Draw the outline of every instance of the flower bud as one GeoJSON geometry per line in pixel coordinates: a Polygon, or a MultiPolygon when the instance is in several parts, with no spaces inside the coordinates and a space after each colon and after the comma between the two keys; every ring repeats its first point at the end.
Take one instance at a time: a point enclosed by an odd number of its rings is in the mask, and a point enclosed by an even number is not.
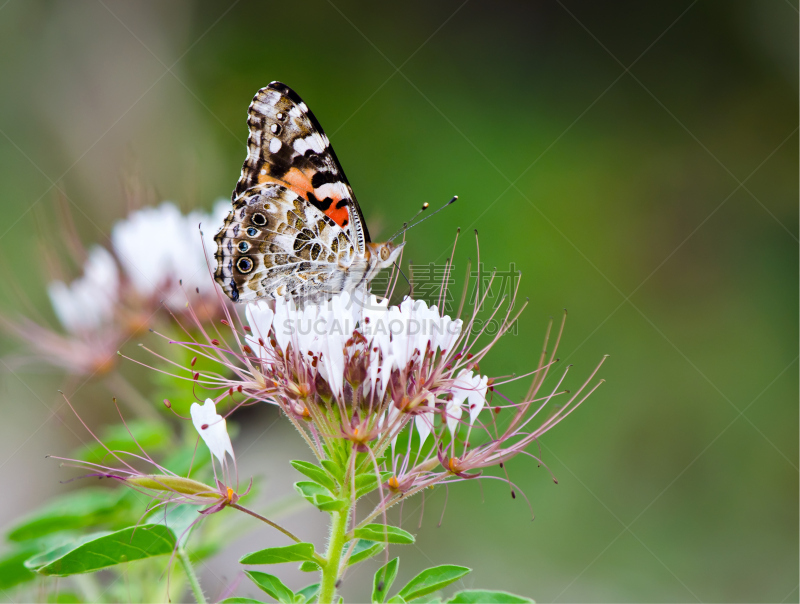
{"type": "Polygon", "coordinates": [[[125,482],[131,485],[147,489],[161,491],[170,491],[188,495],[192,495],[214,499],[219,498],[219,493],[209,486],[203,483],[187,478],[177,476],[163,475],[151,475],[133,476],[125,479],[125,482]]]}

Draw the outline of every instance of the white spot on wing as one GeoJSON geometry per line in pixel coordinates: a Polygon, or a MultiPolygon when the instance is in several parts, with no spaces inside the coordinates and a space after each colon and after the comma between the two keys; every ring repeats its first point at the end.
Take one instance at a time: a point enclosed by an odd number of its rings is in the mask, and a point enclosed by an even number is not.
{"type": "Polygon", "coordinates": [[[280,139],[276,138],[272,138],[270,141],[269,146],[269,151],[272,153],[277,153],[280,149],[282,145],[282,143],[280,139]]]}
{"type": "Polygon", "coordinates": [[[316,197],[323,199],[326,197],[330,197],[333,199],[342,199],[347,197],[347,192],[342,183],[325,183],[316,189],[315,192],[316,197]]]}
{"type": "Polygon", "coordinates": [[[303,155],[309,148],[315,153],[322,153],[325,148],[321,139],[317,134],[313,134],[305,138],[299,138],[294,141],[293,147],[297,153],[303,155]]]}

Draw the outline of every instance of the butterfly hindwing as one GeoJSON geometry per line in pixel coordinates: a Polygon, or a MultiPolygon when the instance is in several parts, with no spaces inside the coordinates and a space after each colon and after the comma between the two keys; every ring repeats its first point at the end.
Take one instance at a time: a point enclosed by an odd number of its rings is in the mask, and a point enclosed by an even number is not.
{"type": "Polygon", "coordinates": [[[364,253],[366,243],[370,241],[366,225],[355,197],[333,149],[317,120],[296,92],[280,82],[273,82],[257,92],[248,110],[248,155],[233,195],[234,202],[248,190],[259,184],[276,183],[287,187],[333,221],[342,229],[348,232],[359,253],[364,253]]]}
{"type": "Polygon", "coordinates": [[[267,183],[250,188],[238,196],[229,215],[215,238],[217,245],[215,278],[222,286],[226,294],[235,301],[245,301],[267,296],[275,297],[289,295],[295,298],[314,298],[329,293],[341,291],[343,274],[337,267],[350,264],[357,251],[348,230],[342,228],[331,218],[305,199],[283,185],[267,183]]]}

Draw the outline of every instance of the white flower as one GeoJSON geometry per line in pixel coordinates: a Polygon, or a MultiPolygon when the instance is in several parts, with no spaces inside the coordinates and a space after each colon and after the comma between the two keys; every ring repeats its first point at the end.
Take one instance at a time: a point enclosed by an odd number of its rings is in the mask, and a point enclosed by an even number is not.
{"type": "MultiPolygon", "coordinates": [[[[277,357],[269,341],[270,330],[283,353],[290,348],[299,355],[300,363],[309,363],[317,356],[319,372],[337,398],[344,398],[346,348],[356,326],[367,342],[368,363],[366,368],[365,392],[370,392],[372,404],[380,405],[384,399],[393,371],[418,371],[426,351],[445,351],[452,357],[451,348],[461,333],[462,321],[440,316],[437,307],[429,307],[422,301],[407,298],[398,306],[389,307],[387,300],[378,301],[374,294],[360,301],[344,292],[321,304],[306,303],[301,309],[290,299],[279,298],[274,301],[274,309],[264,300],[248,304],[245,312],[250,331],[245,340],[258,357],[274,368],[277,357]]],[[[448,428],[454,433],[462,415],[464,403],[467,399],[471,425],[485,405],[488,378],[463,369],[455,379],[450,378],[434,393],[429,393],[415,411],[414,423],[423,445],[435,428],[436,396],[449,395],[444,411],[448,428]]],[[[386,425],[392,427],[401,412],[396,405],[389,405],[386,425]]],[[[446,363],[443,356],[436,363],[446,363]]]]}
{"type": "Polygon", "coordinates": [[[118,298],[119,275],[117,266],[111,254],[99,245],[90,250],[84,269],[84,275],[68,285],[60,281],[51,282],[48,286],[48,292],[55,314],[66,330],[74,334],[83,333],[96,329],[109,322],[114,314],[114,308],[118,298]]]}
{"type": "MultiPolygon", "coordinates": [[[[299,310],[292,299],[276,298],[274,315],[272,321],[278,346],[285,352],[290,345],[298,354],[320,357],[320,373],[335,394],[342,395],[344,382],[344,347],[347,340],[351,337],[356,325],[356,308],[347,292],[334,296],[328,301],[318,305],[309,303],[299,310]]],[[[263,338],[268,331],[266,310],[250,303],[247,322],[253,321],[250,326],[254,334],[258,328],[259,337],[263,338]]]]}
{"type": "Polygon", "coordinates": [[[383,353],[384,357],[392,356],[395,367],[403,371],[416,353],[420,359],[429,347],[431,351],[448,351],[461,333],[462,321],[440,316],[436,306],[428,307],[424,301],[407,298],[398,306],[388,307],[388,301],[384,300],[379,303],[373,294],[366,300],[362,308],[359,328],[373,347],[377,346],[383,353]]]}
{"type": "Polygon", "coordinates": [[[485,397],[488,386],[488,376],[475,376],[472,371],[468,371],[463,368],[455,379],[451,391],[454,399],[451,402],[459,407],[458,418],[461,415],[460,410],[464,400],[468,400],[468,409],[470,417],[470,425],[474,422],[483,408],[485,403],[485,397]]]}
{"type": "Polygon", "coordinates": [[[195,211],[185,217],[172,202],[165,202],[154,208],[143,208],[114,226],[111,237],[114,250],[137,292],[144,297],[161,296],[172,308],[180,308],[186,302],[177,286],[180,279],[188,291],[198,288],[201,294],[213,293],[213,280],[209,278],[209,262],[213,262],[216,245],[213,241],[215,225],[221,223],[230,206],[229,202],[216,202],[212,216],[195,211]],[[201,223],[205,226],[202,240],[198,228],[201,223]],[[204,240],[207,256],[202,252],[204,240]]]}
{"type": "Polygon", "coordinates": [[[212,453],[223,465],[225,461],[225,454],[228,453],[234,459],[233,449],[226,427],[226,420],[218,414],[213,400],[208,398],[202,406],[197,403],[193,403],[190,408],[190,412],[193,424],[201,437],[212,453]]]}

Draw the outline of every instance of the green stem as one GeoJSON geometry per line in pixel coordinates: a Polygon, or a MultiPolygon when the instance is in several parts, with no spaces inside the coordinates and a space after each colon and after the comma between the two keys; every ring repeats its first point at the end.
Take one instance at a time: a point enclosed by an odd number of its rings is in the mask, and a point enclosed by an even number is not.
{"type": "Polygon", "coordinates": [[[252,511],[237,504],[229,504],[229,507],[231,507],[246,513],[264,522],[270,526],[281,532],[293,540],[297,543],[301,543],[301,540],[289,531],[276,523],[252,511]]]}
{"type": "Polygon", "coordinates": [[[331,525],[329,543],[325,558],[325,564],[322,568],[322,578],[319,595],[318,604],[332,604],[334,600],[343,551],[347,542],[346,536],[351,510],[352,503],[348,499],[348,505],[341,511],[331,513],[331,525]]]}
{"type": "Polygon", "coordinates": [[[177,555],[187,576],[190,585],[197,604],[207,604],[207,601],[193,566],[185,549],[181,546],[178,546],[177,555]]]}

